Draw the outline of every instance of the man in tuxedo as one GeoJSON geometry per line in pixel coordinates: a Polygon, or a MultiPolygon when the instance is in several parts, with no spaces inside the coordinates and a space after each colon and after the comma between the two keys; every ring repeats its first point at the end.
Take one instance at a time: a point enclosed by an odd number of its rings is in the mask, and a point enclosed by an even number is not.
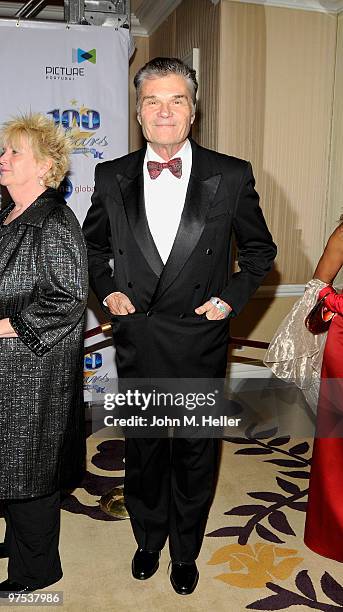
{"type": "MultiPolygon", "coordinates": [[[[91,285],[100,301],[105,303],[112,316],[118,375],[123,378],[208,379],[225,378],[230,316],[237,316],[271,268],[276,250],[260,209],[251,167],[248,162],[200,147],[188,136],[194,119],[197,85],[195,72],[179,60],[171,58],[154,58],[138,72],[134,81],[137,93],[137,116],[147,143],[147,147],[118,159],[98,164],[95,173],[95,189],[84,226],[88,248],[91,285]],[[239,273],[231,274],[230,255],[233,232],[237,242],[239,273]],[[108,263],[114,259],[114,274],[108,263]]],[[[170,579],[176,593],[189,594],[195,589],[199,576],[195,561],[199,553],[215,485],[218,450],[217,440],[198,438],[158,438],[130,438],[126,439],[125,501],[138,547],[132,562],[132,573],[135,578],[148,579],[158,569],[160,552],[168,537],[172,564],[170,579]]]]}

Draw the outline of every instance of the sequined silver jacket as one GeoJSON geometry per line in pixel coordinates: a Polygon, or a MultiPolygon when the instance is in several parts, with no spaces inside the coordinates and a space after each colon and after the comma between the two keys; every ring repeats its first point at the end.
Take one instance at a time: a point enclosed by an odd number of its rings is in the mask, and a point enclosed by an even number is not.
{"type": "Polygon", "coordinates": [[[0,338],[0,499],[27,498],[47,494],[63,486],[72,486],[82,469],[85,448],[82,382],[84,314],[87,300],[88,286],[86,252],[80,226],[74,214],[55,189],[48,189],[19,217],[6,226],[2,224],[7,209],[0,213],[0,318],[8,317],[18,336],[14,338],[0,338]]]}

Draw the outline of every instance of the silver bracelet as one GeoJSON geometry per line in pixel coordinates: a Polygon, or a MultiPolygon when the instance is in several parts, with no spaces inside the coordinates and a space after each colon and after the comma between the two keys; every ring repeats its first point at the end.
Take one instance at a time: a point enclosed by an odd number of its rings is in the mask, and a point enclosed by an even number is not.
{"type": "Polygon", "coordinates": [[[210,300],[209,300],[212,305],[216,307],[219,311],[227,316],[231,313],[230,312],[219,298],[213,297],[211,297],[210,300]]]}

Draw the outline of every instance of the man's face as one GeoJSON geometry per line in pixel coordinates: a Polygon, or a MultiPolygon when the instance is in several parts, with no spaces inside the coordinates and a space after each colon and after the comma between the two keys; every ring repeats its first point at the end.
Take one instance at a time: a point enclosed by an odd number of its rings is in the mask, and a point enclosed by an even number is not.
{"type": "Polygon", "coordinates": [[[153,145],[161,146],[176,145],[180,145],[187,139],[194,116],[190,92],[187,82],[182,75],[171,74],[167,76],[150,78],[143,81],[141,89],[140,108],[138,115],[138,121],[140,122],[145,139],[153,145]]]}

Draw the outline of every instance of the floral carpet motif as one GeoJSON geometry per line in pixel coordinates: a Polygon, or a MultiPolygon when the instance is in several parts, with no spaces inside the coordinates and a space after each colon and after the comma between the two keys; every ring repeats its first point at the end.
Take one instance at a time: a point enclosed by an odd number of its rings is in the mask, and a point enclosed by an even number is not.
{"type": "MultiPolygon", "coordinates": [[[[272,431],[256,433],[251,426],[242,438],[229,437],[224,440],[225,462],[219,480],[219,490],[221,479],[237,469],[240,475],[229,481],[238,483],[234,492],[222,482],[220,494],[221,505],[232,498],[237,502],[219,513],[215,498],[211,513],[211,527],[206,535],[207,546],[202,548],[208,551],[205,561],[210,575],[206,577],[209,585],[212,579],[227,589],[227,597],[236,612],[247,610],[320,610],[327,612],[343,610],[343,568],[342,564],[320,557],[305,547],[303,540],[304,515],[306,508],[311,457],[310,443],[305,440],[291,440],[288,436],[278,437],[272,431]]],[[[97,522],[118,520],[103,513],[98,503],[100,498],[112,488],[123,484],[124,468],[124,440],[103,440],[90,435],[88,439],[88,462],[86,474],[81,487],[64,499],[63,506],[64,511],[87,516],[97,522]]]]}
{"type": "MultiPolygon", "coordinates": [[[[235,539],[235,543],[226,544],[217,549],[207,563],[221,567],[222,572],[214,577],[232,587],[243,589],[267,588],[271,594],[251,602],[244,608],[254,610],[286,610],[293,606],[300,606],[300,610],[313,609],[331,612],[343,609],[343,578],[342,565],[333,561],[332,565],[342,578],[339,582],[326,570],[315,585],[308,569],[298,569],[305,564],[304,553],[306,557],[313,555],[319,563],[321,558],[307,549],[302,541],[302,533],[296,533],[292,520],[294,513],[288,511],[306,512],[308,485],[311,461],[309,443],[305,441],[292,442],[291,437],[269,437],[271,432],[262,432],[255,438],[252,426],[246,433],[246,438],[226,438],[226,443],[239,446],[234,455],[253,457],[275,466],[275,490],[246,491],[247,496],[258,502],[244,504],[228,509],[224,514],[230,518],[225,525],[206,535],[210,537],[235,539]],[[248,543],[252,536],[259,536],[259,541],[252,544],[248,543]],[[280,583],[290,578],[291,586],[285,587],[280,583]],[[292,539],[297,541],[295,547],[289,548],[292,539]],[[262,459],[267,454],[270,458],[262,459]],[[299,551],[299,540],[302,547],[299,551]]],[[[263,470],[260,470],[262,480],[263,470]]]]}
{"type": "Polygon", "coordinates": [[[287,578],[292,574],[294,569],[304,560],[297,555],[297,550],[284,548],[273,545],[258,543],[252,546],[248,545],[231,544],[218,549],[214,554],[208,563],[214,565],[222,564],[226,562],[230,571],[216,576],[216,578],[230,585],[245,588],[259,588],[263,587],[272,579],[278,579],[283,580],[287,578]]]}

